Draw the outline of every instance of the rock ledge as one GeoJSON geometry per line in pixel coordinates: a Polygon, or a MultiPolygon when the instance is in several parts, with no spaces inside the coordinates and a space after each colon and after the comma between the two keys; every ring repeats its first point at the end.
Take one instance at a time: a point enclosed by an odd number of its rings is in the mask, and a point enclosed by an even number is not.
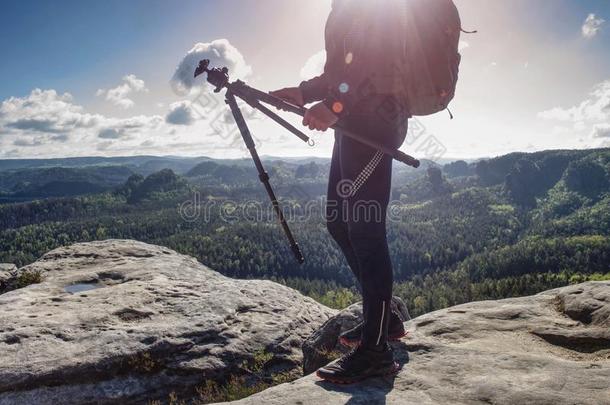
{"type": "MultiPolygon", "coordinates": [[[[337,386],[319,381],[314,374],[293,382],[277,386],[232,404],[249,405],[261,404],[272,405],[298,404],[302,405],[385,404],[467,404],[610,405],[610,282],[590,282],[584,284],[553,290],[529,297],[471,303],[427,314],[406,323],[410,335],[395,346],[397,357],[403,365],[402,371],[394,379],[376,379],[352,386],[337,386]]],[[[318,334],[333,334],[342,317],[349,321],[354,314],[348,311],[338,314],[336,321],[329,321],[318,334]]]]}
{"type": "Polygon", "coordinates": [[[335,312],[291,289],[269,281],[244,281],[227,278],[188,257],[165,248],[132,241],[111,240],[76,245],[51,251],[36,262],[19,270],[39,272],[43,274],[43,282],[0,295],[0,405],[38,404],[117,404],[146,403],[149,399],[164,398],[173,390],[188,390],[206,378],[222,378],[228,374],[239,373],[242,362],[251,359],[256,351],[264,350],[274,355],[268,366],[278,371],[300,367],[302,360],[301,343],[335,312]]]}

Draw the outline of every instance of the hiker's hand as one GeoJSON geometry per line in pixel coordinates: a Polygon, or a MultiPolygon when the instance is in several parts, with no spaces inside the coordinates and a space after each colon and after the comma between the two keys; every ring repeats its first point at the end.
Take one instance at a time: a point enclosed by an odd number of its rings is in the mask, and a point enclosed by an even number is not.
{"type": "Polygon", "coordinates": [[[285,88],[275,91],[271,91],[269,94],[276,97],[281,99],[289,103],[300,107],[304,106],[304,102],[302,93],[299,87],[291,87],[289,88],[285,88]]]}
{"type": "Polygon", "coordinates": [[[303,125],[309,127],[309,129],[314,130],[325,131],[332,126],[338,122],[338,118],[322,101],[312,107],[306,111],[303,121],[303,125]]]}

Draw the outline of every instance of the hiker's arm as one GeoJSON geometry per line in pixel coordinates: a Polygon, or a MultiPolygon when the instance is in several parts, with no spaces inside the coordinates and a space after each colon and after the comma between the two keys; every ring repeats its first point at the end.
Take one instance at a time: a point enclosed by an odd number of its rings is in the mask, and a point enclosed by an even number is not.
{"type": "Polygon", "coordinates": [[[323,74],[312,79],[303,82],[299,85],[305,104],[307,104],[325,99],[327,97],[329,88],[327,82],[327,76],[324,72],[323,74]]]}

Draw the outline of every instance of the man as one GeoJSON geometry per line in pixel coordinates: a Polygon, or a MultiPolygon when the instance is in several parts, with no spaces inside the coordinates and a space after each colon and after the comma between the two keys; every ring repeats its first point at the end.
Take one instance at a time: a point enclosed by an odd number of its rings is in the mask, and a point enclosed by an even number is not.
{"type": "MultiPolygon", "coordinates": [[[[326,214],[328,230],[341,249],[360,286],[363,298],[364,322],[341,336],[342,343],[357,346],[342,358],[318,370],[317,375],[323,379],[338,383],[352,383],[371,377],[392,374],[398,371],[388,340],[400,339],[405,333],[401,318],[391,310],[393,275],[386,236],[385,220],[391,185],[392,158],[363,144],[336,133],[329,182],[326,214]]],[[[293,104],[302,106],[315,101],[322,101],[309,108],[302,123],[313,130],[325,131],[340,119],[348,129],[396,148],[403,143],[407,132],[408,110],[401,91],[399,67],[404,50],[404,42],[399,33],[400,14],[395,8],[402,0],[335,0],[326,27],[325,37],[327,56],[324,72],[321,76],[301,83],[299,87],[279,90],[271,93],[293,104]]]]}

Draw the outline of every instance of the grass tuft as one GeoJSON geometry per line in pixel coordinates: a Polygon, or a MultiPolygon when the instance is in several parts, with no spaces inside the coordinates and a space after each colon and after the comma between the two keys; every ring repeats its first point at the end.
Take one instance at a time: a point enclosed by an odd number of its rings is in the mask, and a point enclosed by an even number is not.
{"type": "Polygon", "coordinates": [[[43,280],[42,272],[37,270],[33,271],[25,271],[19,274],[16,280],[16,288],[22,288],[26,287],[30,285],[41,283],[43,280]]]}

